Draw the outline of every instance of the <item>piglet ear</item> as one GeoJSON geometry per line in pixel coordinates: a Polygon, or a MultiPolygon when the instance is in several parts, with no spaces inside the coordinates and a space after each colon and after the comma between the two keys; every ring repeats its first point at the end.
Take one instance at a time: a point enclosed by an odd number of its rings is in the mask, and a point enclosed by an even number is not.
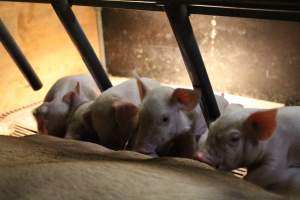
{"type": "Polygon", "coordinates": [[[80,83],[77,81],[74,91],[76,94],[80,95],[80,83]]]}
{"type": "Polygon", "coordinates": [[[80,94],[80,84],[81,83],[77,82],[75,87],[73,91],[69,92],[63,96],[63,101],[67,103],[68,104],[72,104],[77,94],[78,97],[80,94]]]}
{"type": "Polygon", "coordinates": [[[178,88],[174,90],[174,91],[171,98],[171,103],[176,103],[179,107],[181,109],[187,111],[192,111],[197,105],[200,99],[200,91],[198,90],[185,89],[181,88],[178,88]]]}
{"type": "Polygon", "coordinates": [[[126,123],[132,120],[135,120],[138,113],[138,107],[131,103],[123,101],[116,101],[118,102],[114,102],[112,106],[115,112],[115,119],[118,124],[121,124],[126,123]]]}
{"type": "Polygon", "coordinates": [[[63,96],[63,101],[68,104],[71,104],[72,103],[74,98],[75,98],[75,94],[76,95],[74,91],[70,91],[72,92],[69,92],[63,96]]]}
{"type": "Polygon", "coordinates": [[[138,90],[140,97],[141,100],[143,100],[147,94],[149,90],[145,84],[144,84],[140,78],[136,78],[138,90]]]}
{"type": "Polygon", "coordinates": [[[245,129],[248,136],[253,137],[256,139],[261,140],[266,140],[271,137],[276,127],[276,121],[277,109],[270,109],[272,110],[260,111],[251,114],[246,120],[243,125],[245,129]]]}

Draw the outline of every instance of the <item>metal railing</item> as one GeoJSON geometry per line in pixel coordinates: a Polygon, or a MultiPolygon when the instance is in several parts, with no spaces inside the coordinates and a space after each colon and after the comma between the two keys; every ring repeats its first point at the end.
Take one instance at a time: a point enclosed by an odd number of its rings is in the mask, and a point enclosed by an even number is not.
{"type": "MultiPolygon", "coordinates": [[[[55,12],[64,26],[70,37],[80,53],[87,67],[101,90],[103,91],[112,86],[102,66],[79,24],[71,8],[72,5],[132,9],[155,11],[162,11],[166,13],[180,49],[187,70],[194,88],[201,90],[202,94],[200,105],[208,124],[218,118],[220,114],[203,60],[197,44],[189,18],[189,14],[198,14],[224,16],[253,18],[279,20],[296,21],[300,22],[300,2],[297,0],[201,0],[109,0],[4,0],[6,1],[38,3],[46,3],[51,4],[55,12]]],[[[29,80],[33,80],[37,83],[37,77],[32,69],[23,75],[29,80]]],[[[26,60],[24,56],[18,58],[24,62],[16,62],[20,69],[25,69],[29,66],[24,64],[26,60]]],[[[0,37],[1,41],[4,43],[3,37],[0,37]]],[[[4,30],[0,29],[1,36],[4,30]]],[[[17,48],[15,43],[15,49],[17,48]]]]}

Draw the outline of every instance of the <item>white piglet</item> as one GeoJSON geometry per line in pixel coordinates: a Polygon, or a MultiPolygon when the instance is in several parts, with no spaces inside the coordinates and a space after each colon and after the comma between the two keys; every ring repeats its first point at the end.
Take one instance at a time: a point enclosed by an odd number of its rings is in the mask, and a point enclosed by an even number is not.
{"type": "MultiPolygon", "coordinates": [[[[109,148],[117,150],[124,149],[126,145],[128,149],[131,149],[131,144],[127,145],[128,140],[134,133],[136,131],[137,123],[138,106],[140,105],[141,101],[137,84],[135,79],[131,79],[113,87],[107,90],[100,95],[86,110],[83,114],[84,123],[86,127],[90,127],[97,135],[99,140],[99,144],[100,144],[109,148]]],[[[147,86],[151,88],[159,86],[159,82],[151,79],[145,78],[140,78],[145,82],[147,86]]]]}
{"type": "MultiPolygon", "coordinates": [[[[134,139],[135,141],[134,150],[144,154],[166,156],[192,157],[197,148],[197,140],[204,134],[207,129],[207,125],[202,112],[198,104],[200,100],[200,92],[197,90],[181,88],[174,88],[163,86],[152,89],[148,88],[141,80],[138,80],[142,102],[139,114],[139,127],[134,139]]],[[[214,95],[221,113],[231,105],[223,96],[214,95]]]]}
{"type": "Polygon", "coordinates": [[[71,91],[64,96],[64,100],[70,105],[69,113],[67,119],[66,132],[64,138],[68,139],[72,139],[86,141],[95,143],[99,143],[98,137],[96,133],[88,126],[84,123],[84,117],[83,119],[84,114],[88,111],[89,106],[95,101],[88,98],[84,98],[81,94],[83,92],[81,89],[79,81],[73,91],[71,91]]]}
{"type": "Polygon", "coordinates": [[[38,132],[42,134],[46,134],[60,137],[64,137],[65,134],[68,115],[71,109],[71,102],[69,96],[79,82],[81,90],[80,98],[84,100],[93,100],[101,93],[93,79],[90,75],[74,75],[72,76],[68,76],[61,78],[55,82],[55,84],[51,87],[46,96],[43,103],[32,112],[37,122],[38,128],[38,132]]]}
{"type": "Polygon", "coordinates": [[[300,107],[284,107],[282,108],[268,110],[248,109],[239,109],[222,116],[210,125],[205,143],[200,145],[200,151],[195,155],[196,159],[209,164],[221,170],[229,171],[237,168],[244,167],[248,168],[248,173],[244,179],[259,185],[268,190],[279,193],[299,197],[300,193],[300,107]]]}
{"type": "Polygon", "coordinates": [[[161,155],[159,156],[167,155],[189,157],[195,149],[195,144],[196,136],[199,135],[206,130],[206,126],[204,118],[198,104],[200,96],[200,92],[195,90],[179,88],[175,89],[164,86],[158,87],[151,90],[141,80],[137,80],[139,86],[141,99],[143,99],[139,113],[139,126],[136,134],[134,138],[134,150],[141,153],[152,155],[161,155]]]}

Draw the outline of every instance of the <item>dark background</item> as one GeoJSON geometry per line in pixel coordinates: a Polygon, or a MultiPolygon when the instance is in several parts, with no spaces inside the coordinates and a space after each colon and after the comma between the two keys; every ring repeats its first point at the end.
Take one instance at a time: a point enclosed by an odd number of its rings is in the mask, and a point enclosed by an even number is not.
{"type": "MultiPolygon", "coordinates": [[[[300,104],[300,29],[300,23],[292,22],[250,19],[196,15],[192,15],[191,20],[198,43],[214,90],[218,91],[288,104],[300,104]]],[[[141,76],[151,77],[166,83],[187,85],[191,84],[184,66],[180,52],[166,16],[161,12],[139,11],[115,9],[103,9],[102,14],[107,67],[109,72],[113,75],[124,76],[132,76],[133,69],[141,76]]]]}

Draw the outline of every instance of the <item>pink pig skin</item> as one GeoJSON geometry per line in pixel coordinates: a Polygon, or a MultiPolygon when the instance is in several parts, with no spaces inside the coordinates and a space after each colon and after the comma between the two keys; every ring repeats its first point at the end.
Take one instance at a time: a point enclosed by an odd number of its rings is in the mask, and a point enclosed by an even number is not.
{"type": "Polygon", "coordinates": [[[64,96],[73,90],[79,82],[81,89],[81,97],[82,101],[92,100],[99,96],[100,92],[97,86],[91,76],[87,75],[74,75],[72,76],[68,76],[61,78],[55,82],[55,84],[51,87],[46,96],[43,103],[32,112],[37,122],[38,126],[38,132],[41,134],[46,134],[60,137],[64,137],[66,129],[67,119],[71,107],[70,102],[64,101],[64,96]]]}
{"type": "Polygon", "coordinates": [[[221,170],[229,171],[241,167],[245,167],[249,169],[245,179],[262,187],[270,191],[282,194],[296,199],[300,198],[300,106],[293,106],[276,109],[267,110],[251,109],[239,109],[233,112],[230,112],[222,116],[211,125],[208,132],[206,133],[207,139],[203,141],[199,144],[199,151],[195,156],[196,159],[209,164],[221,170]]]}
{"type": "MultiPolygon", "coordinates": [[[[141,101],[138,88],[136,79],[131,79],[113,87],[107,90],[100,95],[89,107],[83,116],[85,124],[89,127],[97,134],[100,144],[109,148],[117,150],[124,149],[130,137],[133,137],[137,127],[138,121],[138,112],[141,101]]],[[[145,78],[141,78],[149,88],[154,88],[160,86],[159,82],[151,79],[145,78]]],[[[126,147],[130,149],[131,143],[126,147]]]]}

